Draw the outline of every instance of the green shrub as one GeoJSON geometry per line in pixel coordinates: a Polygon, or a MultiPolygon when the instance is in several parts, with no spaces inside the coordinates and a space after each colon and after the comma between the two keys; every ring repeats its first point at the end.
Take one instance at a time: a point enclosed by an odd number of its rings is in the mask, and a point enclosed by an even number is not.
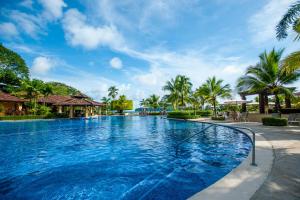
{"type": "Polygon", "coordinates": [[[208,117],[212,115],[212,111],[210,110],[198,110],[200,111],[196,111],[196,115],[198,115],[202,117],[208,117]]]}
{"type": "Polygon", "coordinates": [[[222,116],[220,117],[211,117],[212,120],[224,121],[225,119],[226,118],[222,116]]]}
{"type": "Polygon", "coordinates": [[[168,118],[184,119],[195,119],[201,117],[198,115],[194,115],[194,113],[192,112],[184,112],[177,111],[173,112],[169,112],[167,115],[168,118]]]}
{"type": "Polygon", "coordinates": [[[281,114],[287,114],[296,113],[300,113],[300,109],[292,108],[282,108],[280,111],[281,114]]]}
{"type": "Polygon", "coordinates": [[[277,118],[269,117],[266,117],[262,118],[262,121],[263,125],[270,126],[287,126],[288,122],[287,123],[287,119],[283,118],[277,118]]]}
{"type": "Polygon", "coordinates": [[[47,115],[51,113],[51,108],[43,105],[39,106],[38,105],[37,111],[37,115],[47,115]]]}

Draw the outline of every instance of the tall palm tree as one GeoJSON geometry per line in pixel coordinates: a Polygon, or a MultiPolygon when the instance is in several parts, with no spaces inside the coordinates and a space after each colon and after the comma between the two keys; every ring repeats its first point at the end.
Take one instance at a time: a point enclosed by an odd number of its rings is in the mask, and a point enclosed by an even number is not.
{"type": "Polygon", "coordinates": [[[174,109],[176,110],[178,105],[185,106],[188,101],[190,92],[191,92],[192,83],[191,83],[189,78],[183,75],[178,75],[174,78],[176,79],[171,79],[171,81],[167,81],[166,85],[164,87],[163,85],[163,90],[166,91],[170,92],[168,93],[170,94],[166,95],[169,102],[172,103],[174,109]]]}
{"type": "Polygon", "coordinates": [[[175,79],[175,81],[173,78],[169,81],[166,82],[166,86],[165,84],[162,89],[169,92],[165,97],[172,105],[174,110],[177,110],[178,102],[179,102],[180,92],[178,89],[177,85],[178,81],[178,75],[175,79]]]}
{"type": "Polygon", "coordinates": [[[108,96],[112,98],[114,101],[115,99],[118,94],[118,88],[117,90],[116,86],[111,86],[110,88],[109,86],[108,92],[108,96]]]}
{"type": "MultiPolygon", "coordinates": [[[[293,30],[296,34],[295,40],[299,41],[300,37],[300,1],[298,1],[289,7],[288,11],[284,14],[284,15],[276,27],[276,31],[277,39],[283,39],[287,37],[288,35],[288,29],[292,26],[293,30]]],[[[300,70],[300,51],[295,51],[297,52],[292,53],[285,58],[282,63],[282,64],[284,68],[288,73],[292,73],[296,70],[300,70]]]]}
{"type": "Polygon", "coordinates": [[[223,85],[223,80],[217,80],[215,76],[212,76],[214,77],[208,79],[199,89],[203,95],[204,95],[208,102],[210,102],[213,106],[214,115],[216,118],[216,110],[217,98],[227,98],[231,97],[231,92],[230,85],[228,84],[223,85]]]}
{"type": "Polygon", "coordinates": [[[201,104],[202,103],[200,98],[202,98],[196,93],[198,92],[193,92],[195,93],[191,93],[189,98],[189,102],[192,106],[194,111],[194,115],[196,115],[196,111],[198,107],[199,108],[201,104]]]}
{"type": "Polygon", "coordinates": [[[147,100],[151,108],[156,109],[159,107],[159,101],[160,97],[154,94],[150,96],[147,100]]]}
{"type": "Polygon", "coordinates": [[[297,3],[292,4],[286,13],[285,13],[280,21],[276,27],[276,35],[279,40],[282,39],[286,38],[288,34],[287,32],[290,27],[292,26],[293,30],[297,33],[295,40],[299,40],[300,38],[300,23],[299,19],[300,13],[300,1],[295,2],[297,3]]]}
{"type": "MultiPolygon", "coordinates": [[[[48,97],[49,95],[53,94],[53,89],[52,85],[51,85],[47,83],[45,83],[42,87],[40,93],[41,91],[41,93],[44,97],[48,97]]],[[[45,100],[43,103],[45,107],[45,100]]]]}
{"type": "Polygon", "coordinates": [[[106,116],[108,114],[108,110],[111,100],[110,98],[106,97],[102,97],[101,101],[103,101],[101,102],[105,104],[105,106],[106,116]]]}
{"type": "Polygon", "coordinates": [[[181,75],[176,76],[178,77],[178,81],[177,85],[179,92],[180,98],[180,102],[181,106],[185,106],[189,99],[190,93],[191,93],[192,83],[191,83],[189,78],[185,76],[181,75]]]}
{"type": "Polygon", "coordinates": [[[267,53],[266,51],[259,56],[260,62],[255,66],[251,66],[247,68],[245,75],[239,78],[237,86],[239,91],[249,91],[266,94],[266,93],[275,95],[275,108],[278,113],[280,107],[279,94],[284,94],[287,96],[294,96],[291,88],[286,87],[286,85],[290,84],[298,80],[300,76],[300,72],[296,71],[293,73],[288,73],[284,68],[284,66],[280,65],[280,60],[282,56],[283,51],[282,49],[277,51],[274,48],[271,52],[267,53]]]}
{"type": "Polygon", "coordinates": [[[34,114],[36,113],[37,103],[37,99],[40,97],[43,85],[44,85],[43,81],[36,79],[32,79],[34,80],[27,80],[22,82],[22,87],[25,92],[26,92],[26,97],[31,100],[30,101],[32,104],[32,106],[34,114]]]}
{"type": "Polygon", "coordinates": [[[143,99],[140,101],[140,105],[143,107],[148,107],[149,105],[148,99],[143,99]]]}

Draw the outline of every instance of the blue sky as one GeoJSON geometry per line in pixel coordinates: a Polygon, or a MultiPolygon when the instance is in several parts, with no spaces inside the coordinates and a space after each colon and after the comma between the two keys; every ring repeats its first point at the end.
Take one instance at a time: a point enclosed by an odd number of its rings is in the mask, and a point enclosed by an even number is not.
{"type": "Polygon", "coordinates": [[[58,81],[66,83],[80,89],[97,100],[107,95],[107,88],[112,85],[118,86],[121,94],[125,94],[136,102],[153,93],[163,95],[162,87],[166,81],[178,74],[190,76],[195,88],[205,81],[207,77],[215,75],[230,84],[234,88],[237,78],[243,73],[246,67],[257,62],[259,53],[274,48],[285,48],[285,55],[298,49],[298,44],[294,42],[292,34],[287,40],[276,41],[274,27],[293,0],[209,0],[145,0],[141,1],[131,0],[35,0],[13,1],[1,0],[0,41],[6,46],[16,51],[24,57],[33,77],[48,81],[58,81]]]}

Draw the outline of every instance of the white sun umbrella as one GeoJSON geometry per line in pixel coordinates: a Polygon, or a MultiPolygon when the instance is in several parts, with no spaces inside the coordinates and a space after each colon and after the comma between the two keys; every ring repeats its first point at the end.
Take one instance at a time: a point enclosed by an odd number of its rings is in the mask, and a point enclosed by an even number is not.
{"type": "MultiPolygon", "coordinates": [[[[252,103],[247,103],[247,105],[259,105],[259,102],[250,102],[252,103]]],[[[275,105],[275,103],[273,102],[268,102],[268,105],[275,105]]]]}
{"type": "Polygon", "coordinates": [[[227,100],[229,101],[225,101],[224,104],[227,105],[237,105],[245,103],[249,103],[252,101],[246,100],[227,100]]]}

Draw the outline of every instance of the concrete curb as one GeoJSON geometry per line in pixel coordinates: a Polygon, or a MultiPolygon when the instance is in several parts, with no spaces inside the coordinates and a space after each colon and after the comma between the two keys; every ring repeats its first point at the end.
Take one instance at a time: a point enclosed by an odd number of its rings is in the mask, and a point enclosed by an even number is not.
{"type": "Polygon", "coordinates": [[[243,161],[238,167],[234,169],[228,174],[224,177],[212,185],[189,198],[191,200],[246,200],[250,199],[253,195],[260,187],[266,179],[272,168],[274,156],[273,151],[272,145],[260,134],[256,132],[256,160],[257,166],[251,166],[251,151],[246,160],[243,161]]]}

